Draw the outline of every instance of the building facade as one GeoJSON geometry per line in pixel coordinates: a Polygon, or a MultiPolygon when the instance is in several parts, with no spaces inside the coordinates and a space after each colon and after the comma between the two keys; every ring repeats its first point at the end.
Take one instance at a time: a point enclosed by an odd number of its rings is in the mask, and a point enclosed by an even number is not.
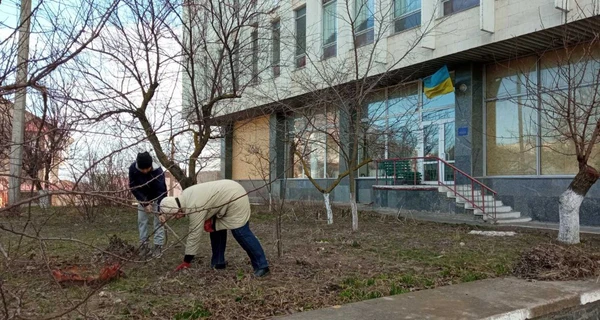
{"type": "MultiPolygon", "coordinates": [[[[368,83],[365,95],[350,94],[352,102],[359,101],[364,108],[363,140],[355,154],[358,160],[421,157],[439,158],[498,193],[498,200],[526,217],[541,221],[558,221],[558,199],[578,171],[574,139],[566,134],[569,121],[560,112],[566,104],[580,108],[594,126],[600,99],[600,2],[593,0],[576,1],[518,0],[329,0],[258,1],[266,13],[249,35],[255,43],[251,85],[247,86],[242,97],[219,110],[218,119],[226,130],[221,159],[224,177],[241,181],[255,198],[280,197],[319,200],[323,197],[307,177],[326,186],[348,169],[345,129],[350,121],[340,111],[343,107],[338,102],[314,103],[316,96],[342,92],[357,82],[368,83]],[[423,79],[444,66],[448,68],[456,91],[429,99],[423,94],[423,79]],[[305,101],[313,101],[308,116],[305,101]],[[256,190],[268,181],[270,187],[256,190]]],[[[373,189],[382,182],[383,168],[375,160],[357,170],[356,198],[359,203],[381,203],[380,194],[373,189]]],[[[442,181],[450,185],[470,183],[448,167],[426,160],[414,162],[414,171],[419,173],[419,184],[427,186],[442,181]]],[[[581,224],[600,225],[600,188],[593,186],[581,208],[581,224]]],[[[345,179],[330,193],[333,201],[349,201],[349,179],[345,179]]],[[[595,148],[588,163],[600,169],[600,148],[595,148]]],[[[415,202],[429,209],[428,198],[418,195],[415,202]]],[[[387,206],[402,205],[385,200],[387,206]]]]}

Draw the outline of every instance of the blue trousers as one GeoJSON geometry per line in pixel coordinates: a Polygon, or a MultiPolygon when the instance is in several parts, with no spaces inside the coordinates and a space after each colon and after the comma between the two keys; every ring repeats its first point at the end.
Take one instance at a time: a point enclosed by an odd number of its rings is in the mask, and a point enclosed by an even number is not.
{"type": "MultiPolygon", "coordinates": [[[[246,223],[245,225],[237,229],[232,229],[231,232],[235,239],[248,255],[251,261],[252,267],[256,270],[268,267],[268,263],[263,249],[259,241],[249,228],[249,223],[246,223]]],[[[211,265],[214,266],[218,264],[225,264],[225,252],[227,240],[227,230],[213,231],[210,234],[212,253],[211,265]]]]}
{"type": "MultiPolygon", "coordinates": [[[[150,243],[148,238],[149,234],[149,227],[148,229],[149,221],[149,216],[153,216],[153,228],[151,230],[153,234],[154,245],[164,245],[165,240],[165,236],[164,227],[160,227],[160,222],[156,214],[149,214],[145,212],[144,207],[138,204],[138,227],[139,233],[140,243],[150,243]]],[[[153,211],[156,212],[157,210],[157,204],[153,202],[153,211]]]]}

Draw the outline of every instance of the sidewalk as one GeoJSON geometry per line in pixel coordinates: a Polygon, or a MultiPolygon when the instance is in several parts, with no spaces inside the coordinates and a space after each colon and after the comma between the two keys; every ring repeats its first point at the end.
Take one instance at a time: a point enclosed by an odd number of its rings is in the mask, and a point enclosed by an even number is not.
{"type": "MultiPolygon", "coordinates": [[[[578,308],[600,300],[600,284],[594,280],[584,281],[547,282],[529,281],[513,278],[484,280],[386,297],[318,310],[303,312],[292,315],[275,318],[281,320],[327,320],[426,319],[434,320],[449,319],[520,320],[540,317],[570,308],[578,308]]],[[[597,309],[594,304],[593,312],[600,313],[600,305],[597,309]]],[[[598,319],[595,313],[590,319],[598,319]]]]}

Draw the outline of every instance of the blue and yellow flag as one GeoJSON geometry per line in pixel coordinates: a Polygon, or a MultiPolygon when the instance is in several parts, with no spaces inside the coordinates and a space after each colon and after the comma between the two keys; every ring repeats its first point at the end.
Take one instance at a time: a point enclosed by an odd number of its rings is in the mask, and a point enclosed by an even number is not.
{"type": "Polygon", "coordinates": [[[454,86],[453,86],[447,66],[444,66],[431,76],[424,78],[423,82],[424,86],[424,92],[426,96],[430,99],[434,97],[446,94],[454,91],[454,86]]]}

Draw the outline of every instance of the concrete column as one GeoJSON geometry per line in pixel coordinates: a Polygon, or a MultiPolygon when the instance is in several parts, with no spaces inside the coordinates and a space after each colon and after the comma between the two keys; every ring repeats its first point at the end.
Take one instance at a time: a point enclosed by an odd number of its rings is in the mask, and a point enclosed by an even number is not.
{"type": "Polygon", "coordinates": [[[269,156],[271,165],[270,166],[270,180],[272,184],[273,196],[279,199],[283,193],[281,181],[285,177],[286,161],[286,136],[285,123],[286,119],[284,114],[278,113],[273,113],[270,117],[269,129],[270,135],[269,145],[270,144],[269,156]]]}
{"type": "Polygon", "coordinates": [[[221,151],[221,174],[222,178],[227,179],[232,179],[232,171],[233,139],[233,124],[229,124],[222,127],[224,132],[225,132],[225,136],[222,140],[221,151]]]}
{"type": "MultiPolygon", "coordinates": [[[[455,135],[456,139],[455,144],[455,166],[471,176],[472,170],[471,154],[472,144],[472,105],[473,91],[471,69],[471,65],[463,65],[455,68],[455,93],[456,97],[455,108],[456,113],[455,118],[455,135]],[[461,91],[460,88],[466,86],[466,91],[461,91]]],[[[469,181],[461,175],[457,175],[456,180],[456,184],[465,184],[469,181]]]]}
{"type": "Polygon", "coordinates": [[[484,80],[484,69],[482,64],[473,64],[471,72],[472,76],[472,104],[471,125],[472,129],[471,140],[471,159],[472,175],[475,177],[482,177],[484,174],[484,124],[484,110],[486,107],[485,103],[484,80]]]}
{"type": "MultiPolygon", "coordinates": [[[[458,66],[455,70],[456,104],[456,142],[455,151],[456,167],[474,177],[481,177],[483,174],[483,152],[483,110],[484,106],[483,87],[483,69],[481,65],[475,64],[458,66]],[[462,92],[460,88],[462,84],[466,85],[466,91],[462,92]]],[[[458,184],[468,182],[457,179],[458,184]]]]}

